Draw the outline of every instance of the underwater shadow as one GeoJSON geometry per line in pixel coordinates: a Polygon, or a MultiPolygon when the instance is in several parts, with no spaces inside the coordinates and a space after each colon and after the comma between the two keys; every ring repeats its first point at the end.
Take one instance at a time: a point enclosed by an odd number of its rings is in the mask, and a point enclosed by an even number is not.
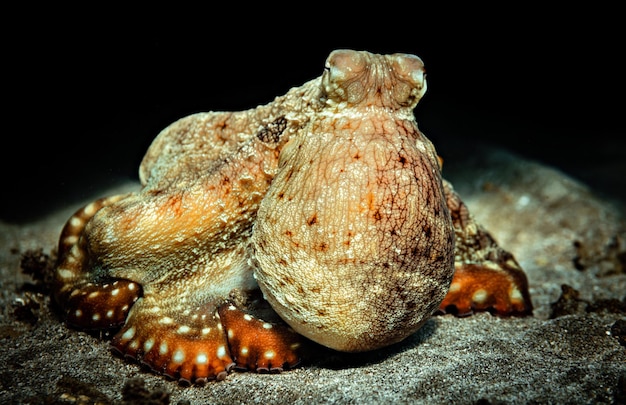
{"type": "Polygon", "coordinates": [[[392,357],[414,348],[428,341],[432,337],[439,326],[435,316],[431,316],[418,331],[401,341],[383,348],[365,352],[351,353],[337,351],[312,342],[307,349],[302,365],[309,367],[315,367],[335,370],[359,368],[380,363],[392,357]]]}

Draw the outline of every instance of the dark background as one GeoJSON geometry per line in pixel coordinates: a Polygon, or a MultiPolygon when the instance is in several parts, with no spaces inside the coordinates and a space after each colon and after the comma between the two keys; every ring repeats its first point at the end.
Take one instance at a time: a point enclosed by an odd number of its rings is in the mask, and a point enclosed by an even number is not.
{"type": "Polygon", "coordinates": [[[156,134],[176,119],[195,112],[215,110],[242,110],[266,103],[321,73],[329,51],[339,48],[363,49],[378,53],[410,52],[423,58],[428,76],[428,91],[415,112],[421,129],[432,139],[444,159],[469,143],[493,144],[561,169],[606,196],[626,200],[626,143],[621,123],[624,112],[624,29],[618,9],[574,8],[547,10],[537,7],[478,10],[451,6],[437,13],[419,9],[399,9],[395,3],[381,4],[374,10],[340,11],[325,3],[288,15],[282,10],[264,15],[266,4],[254,9],[236,3],[226,10],[165,9],[156,14],[123,10],[25,10],[14,16],[20,23],[4,34],[5,102],[2,172],[4,186],[0,206],[0,219],[11,222],[29,221],[127,179],[136,179],[140,160],[156,134]]]}

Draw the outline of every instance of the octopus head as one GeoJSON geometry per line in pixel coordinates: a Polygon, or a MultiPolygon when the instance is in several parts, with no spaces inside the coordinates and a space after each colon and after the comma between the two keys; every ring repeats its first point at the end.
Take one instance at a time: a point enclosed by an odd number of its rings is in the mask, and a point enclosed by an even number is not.
{"type": "Polygon", "coordinates": [[[332,105],[351,106],[367,106],[374,105],[392,109],[414,108],[426,91],[425,69],[422,60],[415,55],[398,53],[389,55],[381,55],[349,50],[335,50],[327,58],[322,79],[323,90],[327,98],[327,102],[332,105]]]}

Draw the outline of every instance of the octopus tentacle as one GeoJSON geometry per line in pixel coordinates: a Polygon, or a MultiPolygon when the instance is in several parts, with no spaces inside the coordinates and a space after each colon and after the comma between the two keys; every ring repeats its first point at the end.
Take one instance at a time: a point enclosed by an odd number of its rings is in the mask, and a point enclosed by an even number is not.
{"type": "Polygon", "coordinates": [[[116,280],[110,283],[98,284],[87,283],[71,292],[66,304],[66,322],[70,325],[86,329],[104,329],[115,328],[123,325],[132,306],[142,296],[142,289],[140,285],[128,280],[116,280]]]}
{"type": "Polygon", "coordinates": [[[76,251],[71,251],[74,247],[79,245],[79,240],[89,220],[103,207],[111,205],[124,198],[128,197],[129,194],[121,194],[112,196],[100,198],[78,209],[68,220],[64,226],[59,239],[58,250],[58,264],[57,269],[61,267],[68,261],[72,263],[72,255],[76,258],[76,251]]]}
{"type": "Polygon", "coordinates": [[[448,207],[451,215],[456,237],[455,260],[455,273],[448,293],[438,308],[443,314],[452,310],[458,315],[466,315],[476,311],[491,311],[501,315],[531,315],[533,309],[528,288],[528,282],[525,274],[512,254],[499,246],[494,239],[473,217],[450,183],[444,180],[444,190],[448,207]]]}
{"type": "Polygon", "coordinates": [[[457,315],[462,316],[477,311],[492,311],[500,315],[530,315],[532,311],[532,306],[528,292],[526,279],[520,277],[519,268],[510,267],[500,263],[487,261],[479,264],[464,264],[460,263],[455,266],[455,273],[448,293],[440,305],[440,311],[445,312],[449,311],[450,307],[454,307],[457,315]]]}
{"type": "MultiPolygon", "coordinates": [[[[184,383],[201,383],[211,379],[222,380],[235,365],[241,369],[276,372],[296,365],[301,361],[297,351],[301,337],[284,325],[266,322],[255,318],[229,303],[221,305],[233,288],[251,289],[256,287],[248,262],[246,242],[250,232],[239,233],[241,244],[213,252],[210,262],[198,256],[196,266],[170,270],[157,277],[127,279],[117,278],[115,271],[102,272],[98,267],[103,263],[93,262],[88,255],[94,249],[86,239],[85,230],[100,226],[89,223],[101,208],[116,209],[115,203],[122,201],[127,207],[130,203],[138,210],[142,209],[136,199],[136,194],[101,199],[80,209],[68,221],[62,233],[59,260],[56,272],[56,296],[65,311],[67,324],[82,329],[105,329],[120,328],[111,341],[114,351],[125,357],[134,359],[155,371],[184,383]],[[228,333],[223,325],[220,312],[226,321],[228,333]],[[196,290],[192,295],[188,290],[192,284],[196,290]]],[[[137,275],[129,271],[126,275],[137,275]]]]}
{"type": "Polygon", "coordinates": [[[219,307],[218,312],[225,328],[231,353],[236,363],[236,367],[242,369],[251,369],[260,372],[280,372],[287,368],[291,368],[300,363],[299,351],[303,338],[289,327],[282,323],[270,323],[254,317],[231,304],[226,304],[219,307]]]}
{"type": "Polygon", "coordinates": [[[113,337],[112,344],[116,352],[128,358],[132,358],[149,367],[156,372],[178,380],[183,383],[200,383],[212,379],[223,380],[235,364],[229,352],[227,339],[214,304],[199,305],[192,310],[180,311],[171,311],[163,302],[153,295],[147,295],[138,301],[131,311],[125,326],[113,337]]]}
{"type": "Polygon", "coordinates": [[[232,368],[262,372],[277,372],[296,366],[300,361],[299,350],[302,338],[288,327],[280,323],[270,323],[253,317],[229,302],[225,302],[219,306],[209,303],[198,306],[193,310],[171,311],[170,306],[157,299],[151,294],[140,299],[131,312],[125,325],[113,338],[112,345],[117,353],[128,358],[132,358],[149,367],[154,371],[185,383],[200,383],[212,379],[223,380],[232,368]]]}
{"type": "Polygon", "coordinates": [[[101,329],[118,327],[123,324],[129,310],[133,304],[142,294],[141,286],[129,280],[112,280],[105,278],[98,280],[85,264],[89,259],[85,249],[86,242],[82,237],[86,226],[94,215],[101,209],[128,197],[128,195],[117,195],[96,200],[75,212],[66,223],[61,233],[58,249],[58,258],[54,276],[56,301],[60,303],[65,313],[68,324],[85,329],[101,329]]]}

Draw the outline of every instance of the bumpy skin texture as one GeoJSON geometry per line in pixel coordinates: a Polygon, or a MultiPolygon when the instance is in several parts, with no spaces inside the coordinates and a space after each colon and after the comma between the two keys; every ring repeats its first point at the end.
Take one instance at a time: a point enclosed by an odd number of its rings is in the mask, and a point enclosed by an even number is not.
{"type": "Polygon", "coordinates": [[[327,102],[323,113],[311,118],[304,136],[293,137],[281,153],[278,173],[260,207],[253,237],[259,263],[257,275],[260,286],[271,306],[299,333],[330,348],[346,351],[371,350],[398,341],[415,332],[436,309],[448,291],[453,272],[454,234],[444,195],[437,155],[432,144],[418,129],[412,111],[426,89],[422,61],[414,56],[397,54],[384,57],[360,53],[338,52],[330,56],[321,83],[327,102]]]}
{"type": "Polygon", "coordinates": [[[189,383],[224,378],[233,367],[274,372],[297,365],[304,337],[340,351],[365,351],[392,344],[414,333],[433,312],[454,309],[459,315],[485,309],[502,315],[526,315],[532,312],[526,277],[511,254],[498,247],[492,237],[475,222],[450,184],[443,180],[434,146],[418,129],[412,112],[426,88],[423,64],[417,56],[403,54],[381,55],[340,49],[328,56],[325,73],[263,106],[240,112],[209,112],[184,117],[161,132],[146,153],[140,168],[141,192],[104,198],[79,210],[68,221],[61,233],[54,291],[70,325],[83,329],[119,329],[111,341],[116,351],[150,366],[155,371],[189,383]],[[251,298],[260,287],[272,308],[260,319],[254,310],[263,307],[251,298]]]}

